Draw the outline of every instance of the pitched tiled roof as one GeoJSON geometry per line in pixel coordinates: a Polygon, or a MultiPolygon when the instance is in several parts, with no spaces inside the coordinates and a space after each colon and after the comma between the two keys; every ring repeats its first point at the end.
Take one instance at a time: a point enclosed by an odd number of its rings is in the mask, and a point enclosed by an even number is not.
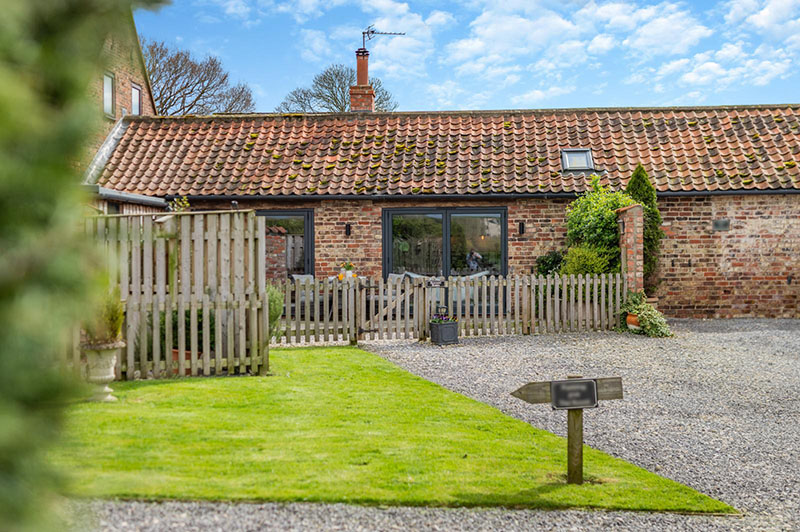
{"type": "Polygon", "coordinates": [[[209,117],[127,117],[125,130],[100,173],[97,184],[118,191],[150,195],[314,196],[353,195],[535,193],[581,192],[587,188],[589,173],[562,172],[560,150],[566,148],[591,148],[596,172],[614,189],[623,187],[638,162],[642,163],[660,192],[800,189],[800,105],[642,109],[583,109],[520,111],[288,115],[220,115],[209,117]]]}

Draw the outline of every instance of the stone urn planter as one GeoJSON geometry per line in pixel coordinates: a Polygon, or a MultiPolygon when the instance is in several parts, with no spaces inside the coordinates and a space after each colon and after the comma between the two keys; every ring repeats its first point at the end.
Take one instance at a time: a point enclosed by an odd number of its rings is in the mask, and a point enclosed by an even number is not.
{"type": "Polygon", "coordinates": [[[88,400],[98,402],[112,402],[118,399],[112,395],[113,390],[107,385],[115,379],[115,365],[121,351],[126,345],[123,341],[105,344],[87,344],[83,345],[83,351],[86,356],[87,364],[87,381],[93,384],[95,387],[92,397],[88,400]]]}
{"type": "Polygon", "coordinates": [[[82,350],[86,357],[87,365],[87,381],[94,385],[95,389],[90,401],[107,402],[116,401],[108,384],[115,379],[115,365],[121,350],[126,345],[121,336],[122,323],[124,319],[124,311],[120,298],[120,293],[118,288],[106,291],[103,298],[95,303],[92,315],[83,323],[84,339],[81,345],[82,350]]]}

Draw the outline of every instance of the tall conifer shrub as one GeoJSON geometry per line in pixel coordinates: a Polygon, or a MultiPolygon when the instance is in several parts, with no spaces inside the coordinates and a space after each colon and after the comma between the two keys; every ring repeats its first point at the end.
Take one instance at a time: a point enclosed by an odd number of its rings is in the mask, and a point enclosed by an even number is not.
{"type": "Polygon", "coordinates": [[[631,177],[626,188],[626,193],[643,206],[644,222],[643,246],[644,250],[644,274],[646,283],[652,288],[653,276],[657,266],[660,247],[660,241],[664,234],[660,227],[663,220],[657,206],[656,191],[642,165],[638,164],[631,177]]]}

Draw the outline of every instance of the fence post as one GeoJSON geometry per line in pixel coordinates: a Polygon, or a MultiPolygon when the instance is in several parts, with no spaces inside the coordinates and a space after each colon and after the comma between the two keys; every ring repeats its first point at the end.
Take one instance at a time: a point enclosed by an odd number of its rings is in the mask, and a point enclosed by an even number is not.
{"type": "Polygon", "coordinates": [[[352,322],[350,329],[352,332],[350,335],[350,345],[357,345],[359,340],[363,340],[364,334],[362,326],[363,318],[361,304],[362,290],[361,285],[362,278],[358,277],[354,280],[351,278],[347,280],[348,290],[347,306],[351,309],[348,313],[348,321],[352,322]]]}

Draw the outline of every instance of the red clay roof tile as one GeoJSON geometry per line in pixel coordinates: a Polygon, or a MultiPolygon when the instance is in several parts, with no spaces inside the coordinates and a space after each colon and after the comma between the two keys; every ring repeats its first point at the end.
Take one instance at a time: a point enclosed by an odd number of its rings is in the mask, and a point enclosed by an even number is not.
{"type": "Polygon", "coordinates": [[[155,195],[248,195],[261,196],[304,195],[309,196],[354,195],[457,194],[582,192],[589,185],[588,173],[562,171],[560,151],[565,148],[590,148],[601,182],[615,188],[623,187],[637,163],[642,163],[660,192],[762,189],[800,189],[800,105],[720,107],[716,108],[608,109],[582,109],[522,111],[312,115],[222,115],[207,117],[126,117],[127,127],[100,175],[97,184],[114,190],[155,195]]]}

